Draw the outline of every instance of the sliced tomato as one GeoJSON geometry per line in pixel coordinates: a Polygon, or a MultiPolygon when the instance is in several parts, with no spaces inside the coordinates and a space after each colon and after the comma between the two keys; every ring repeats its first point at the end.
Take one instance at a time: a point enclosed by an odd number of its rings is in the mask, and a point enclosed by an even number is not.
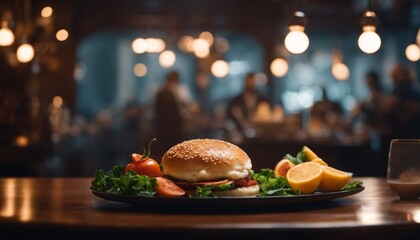
{"type": "Polygon", "coordinates": [[[180,197],[185,195],[185,191],[170,180],[162,177],[157,177],[156,179],[157,181],[156,192],[159,196],[172,197],[180,197]]]}
{"type": "Polygon", "coordinates": [[[256,180],[252,179],[251,179],[247,181],[246,179],[238,179],[234,181],[235,186],[240,187],[246,187],[253,186],[258,184],[256,180]]]}

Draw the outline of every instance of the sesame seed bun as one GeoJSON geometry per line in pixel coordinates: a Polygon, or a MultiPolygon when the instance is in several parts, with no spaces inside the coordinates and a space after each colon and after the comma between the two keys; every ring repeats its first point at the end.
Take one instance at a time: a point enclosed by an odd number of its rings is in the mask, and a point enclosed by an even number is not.
{"type": "Polygon", "coordinates": [[[213,139],[195,139],[193,140],[185,141],[174,146],[167,151],[164,155],[161,162],[163,168],[164,174],[180,180],[191,182],[212,181],[223,179],[235,180],[247,177],[252,167],[251,161],[249,157],[242,149],[235,145],[224,141],[213,139]]]}

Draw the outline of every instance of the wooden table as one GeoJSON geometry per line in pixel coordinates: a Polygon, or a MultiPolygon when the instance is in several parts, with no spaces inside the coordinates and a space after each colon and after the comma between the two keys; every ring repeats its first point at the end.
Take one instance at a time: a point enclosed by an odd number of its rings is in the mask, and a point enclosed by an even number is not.
{"type": "Polygon", "coordinates": [[[384,178],[359,178],[364,182],[365,190],[355,195],[326,202],[301,206],[284,206],[262,211],[254,210],[239,212],[234,212],[221,208],[215,212],[207,211],[203,205],[203,211],[193,212],[186,209],[179,209],[171,211],[162,211],[156,206],[143,206],[137,207],[127,204],[108,201],[98,198],[92,194],[89,188],[91,179],[87,178],[0,178],[0,236],[10,236],[5,239],[78,239],[183,239],[187,238],[212,239],[280,239],[287,237],[295,239],[309,238],[314,239],[408,239],[420,239],[420,200],[401,201],[388,187],[384,178]]]}

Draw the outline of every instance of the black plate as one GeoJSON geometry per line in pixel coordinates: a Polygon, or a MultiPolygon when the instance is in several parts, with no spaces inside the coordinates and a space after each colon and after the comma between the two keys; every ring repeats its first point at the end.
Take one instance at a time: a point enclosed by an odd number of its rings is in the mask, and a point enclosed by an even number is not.
{"type": "Polygon", "coordinates": [[[312,203],[328,201],[353,195],[358,193],[364,190],[364,187],[360,187],[356,189],[324,193],[318,192],[311,194],[307,194],[287,196],[275,196],[253,197],[228,197],[208,198],[186,197],[177,198],[163,197],[154,197],[146,196],[128,195],[112,193],[108,193],[92,190],[93,194],[100,198],[112,201],[128,203],[138,205],[146,205],[153,208],[153,206],[165,206],[188,207],[230,207],[228,206],[243,207],[250,206],[257,207],[279,205],[293,205],[305,203],[312,203]]]}

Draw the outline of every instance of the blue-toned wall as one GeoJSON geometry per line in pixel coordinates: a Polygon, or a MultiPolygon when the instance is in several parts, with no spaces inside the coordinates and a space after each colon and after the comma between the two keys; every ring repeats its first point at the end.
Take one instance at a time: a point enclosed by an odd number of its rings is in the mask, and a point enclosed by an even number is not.
{"type": "MultiPolygon", "coordinates": [[[[153,53],[135,54],[131,48],[132,40],[138,37],[149,37],[147,33],[135,31],[127,31],[123,32],[104,32],[95,34],[82,42],[77,52],[78,65],[83,67],[84,72],[78,80],[77,95],[77,112],[91,119],[103,110],[108,109],[113,110],[122,108],[126,104],[133,101],[142,106],[148,106],[153,104],[155,94],[162,85],[168,72],[173,69],[179,71],[182,82],[188,86],[194,99],[205,97],[206,109],[212,112],[214,108],[220,104],[225,105],[227,101],[240,92],[243,86],[243,79],[248,72],[263,72],[263,61],[264,57],[262,48],[256,40],[244,34],[233,33],[228,31],[221,31],[215,35],[227,39],[230,45],[229,51],[218,55],[230,64],[231,72],[226,77],[216,78],[208,72],[204,73],[209,81],[208,87],[205,92],[198,91],[196,80],[200,63],[193,55],[179,51],[175,44],[167,46],[176,53],[176,62],[171,68],[164,68],[159,65],[159,53],[153,53]],[[136,63],[144,63],[147,67],[147,75],[141,78],[134,75],[133,68],[136,63]]],[[[165,39],[165,35],[158,32],[153,35],[165,39]]],[[[265,85],[260,86],[262,92],[268,92],[265,85]]]]}
{"type": "Polygon", "coordinates": [[[409,44],[414,43],[417,28],[409,27],[399,29],[395,31],[382,31],[378,30],[382,40],[382,44],[380,50],[374,54],[368,54],[364,53],[358,48],[357,41],[360,33],[355,33],[351,32],[338,34],[330,32],[306,32],[310,40],[310,45],[308,49],[305,53],[298,55],[288,55],[286,58],[289,64],[289,70],[286,76],[281,78],[274,78],[275,101],[281,102],[286,105],[286,111],[290,112],[299,111],[311,106],[313,102],[321,99],[321,88],[326,87],[328,95],[332,100],[339,101],[345,109],[349,111],[353,107],[355,102],[367,97],[369,93],[365,83],[365,74],[370,70],[376,71],[379,75],[386,91],[391,91],[392,85],[389,73],[393,66],[398,63],[404,63],[411,67],[418,77],[419,70],[420,70],[418,62],[413,63],[408,61],[405,56],[405,49],[409,44]],[[331,54],[334,48],[340,48],[343,57],[343,61],[348,67],[350,71],[349,79],[345,81],[336,80],[333,76],[331,70],[331,54]]]}

